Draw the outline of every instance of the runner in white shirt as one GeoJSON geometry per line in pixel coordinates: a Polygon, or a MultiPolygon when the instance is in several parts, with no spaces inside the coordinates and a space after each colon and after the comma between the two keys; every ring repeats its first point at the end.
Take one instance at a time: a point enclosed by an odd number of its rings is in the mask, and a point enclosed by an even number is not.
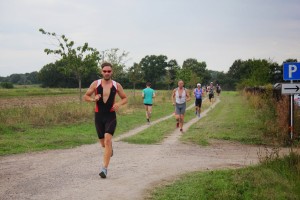
{"type": "Polygon", "coordinates": [[[175,107],[175,117],[177,122],[176,126],[177,128],[179,127],[181,132],[183,132],[184,115],[185,113],[186,107],[186,103],[188,100],[189,102],[191,98],[190,97],[189,90],[183,87],[184,86],[184,82],[181,80],[179,80],[178,83],[178,88],[175,88],[173,91],[172,96],[172,100],[173,104],[175,107]]]}

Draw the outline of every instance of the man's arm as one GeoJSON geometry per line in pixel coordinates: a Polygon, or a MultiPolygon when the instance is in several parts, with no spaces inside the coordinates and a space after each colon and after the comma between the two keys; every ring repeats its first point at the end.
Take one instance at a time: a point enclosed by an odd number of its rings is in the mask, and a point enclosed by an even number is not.
{"type": "Polygon", "coordinates": [[[175,105],[175,92],[176,90],[174,88],[172,95],[172,104],[175,105]]]}
{"type": "Polygon", "coordinates": [[[191,100],[190,93],[190,92],[187,88],[186,93],[186,98],[187,96],[186,101],[190,101],[191,100]]]}
{"type": "Polygon", "coordinates": [[[127,97],[124,91],[122,86],[120,85],[122,84],[117,83],[118,90],[117,92],[119,96],[121,99],[120,101],[114,104],[112,108],[113,108],[114,111],[118,111],[119,107],[122,105],[126,104],[128,100],[127,101],[127,97]]]}
{"type": "Polygon", "coordinates": [[[88,102],[95,102],[99,100],[101,96],[102,95],[96,95],[94,99],[92,96],[95,92],[96,84],[97,84],[95,80],[90,86],[83,97],[84,100],[88,102]]]}

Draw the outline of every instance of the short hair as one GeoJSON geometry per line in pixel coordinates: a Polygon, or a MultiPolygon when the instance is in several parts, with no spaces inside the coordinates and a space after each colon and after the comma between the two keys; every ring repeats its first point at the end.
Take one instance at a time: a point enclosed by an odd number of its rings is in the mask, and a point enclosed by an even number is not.
{"type": "Polygon", "coordinates": [[[148,82],[147,81],[146,86],[151,86],[151,84],[152,83],[148,82]]]}
{"type": "Polygon", "coordinates": [[[105,62],[101,64],[101,68],[103,69],[104,67],[108,66],[112,68],[112,64],[107,62],[105,62]]]}

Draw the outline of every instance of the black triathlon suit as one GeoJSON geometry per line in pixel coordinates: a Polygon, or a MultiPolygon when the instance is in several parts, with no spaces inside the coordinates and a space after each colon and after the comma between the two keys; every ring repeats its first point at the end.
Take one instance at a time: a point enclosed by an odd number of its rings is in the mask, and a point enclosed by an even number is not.
{"type": "Polygon", "coordinates": [[[116,112],[112,110],[112,107],[115,101],[115,97],[117,92],[117,86],[115,81],[112,81],[112,86],[110,90],[110,94],[108,98],[106,103],[103,102],[103,88],[101,82],[101,80],[98,80],[98,85],[95,92],[96,95],[100,93],[101,97],[96,103],[95,114],[95,125],[98,136],[99,139],[103,139],[105,133],[109,133],[109,134],[113,135],[115,131],[117,123],[116,118],[116,112]]]}

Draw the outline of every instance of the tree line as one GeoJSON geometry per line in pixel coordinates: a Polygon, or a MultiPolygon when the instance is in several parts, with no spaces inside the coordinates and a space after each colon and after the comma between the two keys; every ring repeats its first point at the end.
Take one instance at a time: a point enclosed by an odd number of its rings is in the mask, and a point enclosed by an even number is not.
{"type": "MultiPolygon", "coordinates": [[[[223,90],[233,90],[240,89],[246,86],[260,86],[279,82],[283,82],[282,77],[282,65],[267,59],[261,59],[235,60],[232,65],[226,73],[207,69],[207,65],[205,61],[199,61],[194,58],[187,58],[180,67],[176,59],[170,59],[165,55],[147,55],[138,62],[132,64],[132,66],[126,66],[129,52],[121,51],[117,48],[109,49],[101,52],[85,43],[81,46],[75,47],[75,42],[70,40],[64,35],[58,35],[54,33],[47,32],[41,29],[39,31],[50,38],[52,43],[56,43],[56,49],[44,49],[45,54],[53,54],[59,57],[54,63],[50,63],[43,66],[39,72],[35,72],[23,74],[13,74],[7,77],[0,77],[0,82],[9,82],[15,84],[41,84],[42,87],[80,88],[89,86],[93,80],[100,78],[100,70],[98,66],[105,61],[113,64],[114,71],[113,78],[122,84],[124,88],[143,88],[148,81],[152,83],[152,87],[156,89],[170,89],[176,87],[179,78],[185,82],[186,87],[193,88],[198,82],[203,85],[207,85],[211,82],[221,85],[223,90]]],[[[283,62],[297,62],[297,59],[288,59],[283,62]]]]}
{"type": "MultiPolygon", "coordinates": [[[[205,85],[211,82],[217,83],[221,85],[224,90],[232,90],[241,89],[247,86],[262,86],[268,84],[273,84],[283,82],[282,73],[282,65],[265,59],[253,59],[243,60],[239,59],[234,61],[227,73],[206,69],[206,62],[201,62],[191,58],[184,61],[181,67],[175,59],[167,60],[167,56],[161,55],[150,55],[144,57],[139,63],[135,63],[130,67],[125,67],[125,62],[116,66],[116,72],[114,75],[114,79],[118,80],[126,89],[137,88],[139,89],[145,87],[145,82],[150,81],[155,89],[170,89],[176,87],[177,80],[181,79],[185,81],[187,87],[194,87],[199,82],[205,85]]],[[[7,82],[20,85],[40,84],[44,87],[74,88],[78,87],[78,83],[76,79],[72,74],[66,75],[62,70],[66,64],[64,60],[59,60],[54,63],[45,64],[39,72],[34,72],[22,74],[12,74],[6,77],[0,77],[0,82],[7,82]]],[[[101,78],[99,69],[96,64],[94,68],[90,69],[82,78],[82,86],[87,88],[93,80],[101,78]]],[[[297,62],[297,59],[288,59],[283,62],[297,62]]],[[[119,49],[113,49],[114,53],[118,53],[119,49]]]]}

